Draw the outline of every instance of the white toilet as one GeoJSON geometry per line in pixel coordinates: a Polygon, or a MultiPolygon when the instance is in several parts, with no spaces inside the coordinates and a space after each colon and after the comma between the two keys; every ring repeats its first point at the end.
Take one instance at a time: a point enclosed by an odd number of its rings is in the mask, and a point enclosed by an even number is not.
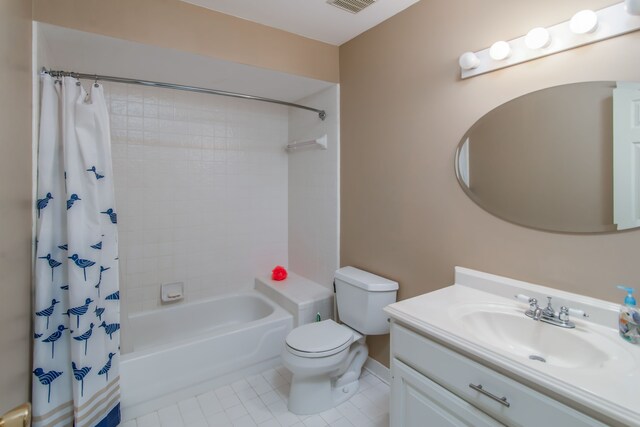
{"type": "Polygon", "coordinates": [[[357,391],[362,367],[368,356],[368,349],[365,343],[366,335],[380,335],[389,333],[388,319],[383,310],[385,306],[396,301],[398,283],[352,267],[344,267],[335,272],[335,284],[338,313],[343,325],[329,320],[299,326],[288,334],[282,356],[284,366],[293,373],[289,397],[288,409],[293,413],[303,415],[319,413],[336,406],[348,399],[357,391]]]}

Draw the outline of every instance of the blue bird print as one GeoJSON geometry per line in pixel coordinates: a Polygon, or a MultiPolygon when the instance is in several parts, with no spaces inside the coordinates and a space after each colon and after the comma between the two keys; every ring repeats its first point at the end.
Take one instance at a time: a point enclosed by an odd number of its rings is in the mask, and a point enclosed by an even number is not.
{"type": "Polygon", "coordinates": [[[102,241],[99,242],[95,244],[90,246],[92,248],[97,250],[101,250],[102,248],[102,241]]]}
{"type": "Polygon", "coordinates": [[[87,351],[87,343],[92,334],[94,325],[94,323],[91,323],[89,328],[86,332],[81,335],[73,337],[74,340],[79,341],[84,341],[84,353],[86,357],[87,351]]]}
{"type": "Polygon", "coordinates": [[[99,279],[98,283],[95,286],[96,289],[98,289],[98,295],[100,298],[100,288],[102,277],[102,273],[110,269],[110,267],[108,267],[100,266],[99,279]]]}
{"type": "Polygon", "coordinates": [[[96,169],[96,166],[93,166],[85,171],[89,172],[93,172],[94,173],[97,180],[104,178],[104,175],[99,174],[96,169]]]}
{"type": "Polygon", "coordinates": [[[42,257],[37,257],[40,259],[46,259],[51,269],[52,281],[53,281],[54,274],[54,270],[55,268],[60,266],[62,264],[51,257],[51,254],[47,254],[46,256],[42,257]]]}
{"type": "Polygon", "coordinates": [[[88,310],[90,303],[95,302],[89,298],[86,298],[85,303],[85,304],[80,306],[71,308],[67,310],[65,314],[69,316],[73,315],[77,317],[77,327],[79,327],[79,317],[86,314],[88,310]]]}
{"type": "Polygon", "coordinates": [[[101,317],[105,310],[105,308],[101,308],[96,306],[94,312],[101,322],[101,317]]]}
{"type": "Polygon", "coordinates": [[[38,218],[40,218],[40,212],[47,207],[49,200],[53,199],[52,195],[51,193],[47,193],[45,198],[39,199],[38,198],[36,206],[37,208],[38,214],[38,218]]]}
{"type": "Polygon", "coordinates": [[[111,208],[110,208],[106,211],[104,211],[100,213],[109,215],[111,223],[116,224],[117,224],[117,213],[111,208]]]}
{"type": "Polygon", "coordinates": [[[43,336],[43,334],[35,333],[35,331],[33,336],[35,340],[36,339],[37,339],[43,336]]]}
{"type": "Polygon", "coordinates": [[[74,193],[74,195],[73,193],[68,201],[67,199],[67,210],[68,210],[74,205],[75,201],[79,201],[81,200],[78,195],[74,193]]]}
{"type": "Polygon", "coordinates": [[[60,289],[65,290],[69,290],[69,286],[68,284],[64,284],[60,286],[60,289]]]}
{"type": "Polygon", "coordinates": [[[58,248],[64,250],[68,250],[68,244],[62,244],[64,245],[59,245],[58,248]]]}
{"type": "Polygon", "coordinates": [[[77,368],[76,364],[72,360],[72,367],[74,375],[74,377],[76,380],[81,382],[81,398],[83,395],[83,381],[85,376],[90,372],[92,368],[90,367],[84,367],[80,369],[77,368]]]}
{"type": "Polygon", "coordinates": [[[73,254],[72,256],[67,258],[73,260],[76,266],[83,269],[84,277],[85,282],[86,280],[86,268],[92,267],[95,263],[95,262],[85,259],[79,258],[78,254],[73,254]]]}
{"type": "Polygon", "coordinates": [[[47,321],[46,322],[46,329],[48,329],[49,323],[49,319],[50,317],[53,313],[55,305],[60,302],[54,299],[53,299],[50,306],[45,309],[42,310],[35,313],[37,317],[38,316],[42,317],[46,317],[47,321]]]}
{"type": "Polygon", "coordinates": [[[119,300],[119,291],[117,291],[109,295],[104,299],[108,300],[119,300]]]}
{"type": "Polygon", "coordinates": [[[48,404],[50,402],[51,383],[63,373],[62,371],[60,372],[53,370],[48,372],[44,372],[43,368],[36,368],[32,373],[37,376],[39,381],[43,385],[48,385],[48,404]]]}
{"type": "Polygon", "coordinates": [[[64,330],[67,329],[64,325],[59,325],[56,332],[53,333],[42,341],[42,342],[51,343],[52,345],[52,360],[54,357],[54,346],[56,341],[61,338],[64,330]]]}
{"type": "Polygon", "coordinates": [[[106,380],[108,383],[108,373],[111,368],[112,360],[113,356],[115,356],[115,353],[109,353],[108,358],[108,360],[101,370],[98,373],[98,375],[106,375],[106,380]]]}
{"type": "Polygon", "coordinates": [[[105,321],[101,321],[103,322],[99,325],[99,327],[103,327],[105,330],[106,334],[108,334],[110,338],[110,340],[112,339],[112,335],[120,329],[120,324],[118,323],[107,324],[105,321]]]}

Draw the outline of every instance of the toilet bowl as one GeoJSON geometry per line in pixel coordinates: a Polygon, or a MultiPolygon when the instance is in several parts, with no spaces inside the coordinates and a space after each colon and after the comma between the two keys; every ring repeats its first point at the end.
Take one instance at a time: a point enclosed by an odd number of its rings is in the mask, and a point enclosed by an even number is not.
{"type": "Polygon", "coordinates": [[[338,313],[343,324],[330,320],[303,325],[292,330],[286,338],[286,345],[282,352],[283,365],[293,373],[288,404],[289,411],[301,415],[315,414],[336,406],[345,401],[358,390],[360,373],[368,355],[368,349],[365,343],[365,335],[377,335],[389,333],[388,319],[383,311],[385,306],[396,301],[398,283],[352,267],[343,267],[335,272],[334,283],[338,313]]]}
{"type": "Polygon", "coordinates": [[[344,325],[338,324],[331,319],[320,322],[304,325],[293,330],[286,339],[286,344],[282,354],[283,365],[293,373],[289,397],[289,410],[295,414],[304,415],[319,413],[336,406],[350,398],[358,389],[358,379],[368,354],[364,336],[344,325]]]}

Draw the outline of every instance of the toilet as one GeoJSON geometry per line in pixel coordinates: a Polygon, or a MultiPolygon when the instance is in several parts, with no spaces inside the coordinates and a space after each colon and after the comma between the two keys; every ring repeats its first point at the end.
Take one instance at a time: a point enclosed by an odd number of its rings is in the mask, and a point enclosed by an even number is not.
{"type": "Polygon", "coordinates": [[[293,374],[288,403],[288,411],[301,415],[315,414],[330,409],[349,399],[358,389],[361,370],[368,356],[368,350],[365,340],[367,335],[380,335],[389,333],[388,319],[383,310],[385,306],[396,301],[398,283],[353,267],[344,267],[335,272],[334,280],[338,313],[343,325],[330,320],[307,324],[297,327],[288,334],[285,347],[282,353],[283,365],[293,374]]]}

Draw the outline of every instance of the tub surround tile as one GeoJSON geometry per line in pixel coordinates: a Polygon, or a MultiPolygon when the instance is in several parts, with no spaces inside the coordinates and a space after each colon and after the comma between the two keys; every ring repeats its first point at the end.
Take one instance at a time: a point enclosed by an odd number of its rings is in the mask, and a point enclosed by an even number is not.
{"type": "Polygon", "coordinates": [[[109,98],[110,121],[116,178],[116,201],[120,218],[120,255],[123,266],[122,288],[140,288],[147,292],[127,295],[131,302],[123,315],[159,308],[159,286],[164,282],[185,281],[187,301],[251,288],[255,275],[267,273],[275,264],[288,264],[288,157],[282,148],[288,141],[289,112],[285,107],[192,93],[167,95],[167,89],[147,88],[104,82],[105,94],[109,98]],[[223,247],[223,252],[211,253],[210,248],[223,247]]]}

